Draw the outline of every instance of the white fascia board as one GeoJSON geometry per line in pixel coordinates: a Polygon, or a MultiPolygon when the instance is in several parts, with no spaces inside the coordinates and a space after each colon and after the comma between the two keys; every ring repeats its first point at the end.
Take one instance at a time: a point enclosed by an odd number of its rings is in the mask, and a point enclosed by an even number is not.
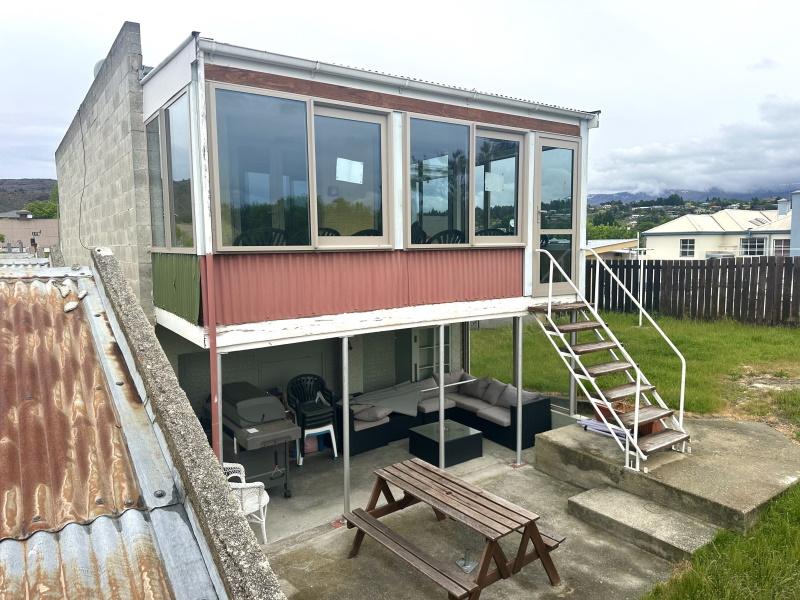
{"type": "Polygon", "coordinates": [[[195,36],[190,36],[183,45],[155,69],[142,79],[143,103],[143,118],[145,122],[177,93],[192,81],[192,64],[197,58],[197,44],[195,36]]]}
{"type": "Polygon", "coordinates": [[[175,333],[181,337],[193,343],[199,347],[205,349],[209,348],[208,340],[208,336],[205,328],[191,323],[180,317],[166,310],[156,307],[155,310],[156,323],[175,333]]]}
{"type": "MultiPolygon", "coordinates": [[[[219,327],[217,331],[217,347],[220,352],[229,352],[277,346],[295,343],[418,327],[424,327],[470,321],[517,317],[528,315],[530,306],[547,303],[547,298],[516,297],[514,298],[417,306],[353,313],[271,321],[219,327]]],[[[576,300],[574,295],[553,298],[555,302],[570,302],[576,300]]]]}
{"type": "Polygon", "coordinates": [[[235,46],[201,38],[199,42],[200,48],[206,55],[206,63],[272,73],[301,79],[314,80],[335,85],[347,85],[378,92],[446,103],[528,117],[538,117],[555,122],[578,125],[581,120],[587,120],[596,126],[598,114],[590,112],[550,106],[520,99],[506,98],[473,90],[469,90],[392,75],[235,46]]]}

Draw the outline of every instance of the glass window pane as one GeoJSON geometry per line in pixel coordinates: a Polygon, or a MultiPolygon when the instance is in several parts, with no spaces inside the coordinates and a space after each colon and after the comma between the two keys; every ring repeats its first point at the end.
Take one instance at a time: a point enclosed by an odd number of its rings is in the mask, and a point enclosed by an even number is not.
{"type": "Polygon", "coordinates": [[[315,115],[315,147],[318,220],[320,235],[345,236],[383,236],[382,204],[381,129],[380,124],[319,115],[315,115]]]}
{"type": "Polygon", "coordinates": [[[194,243],[192,200],[191,194],[190,139],[187,98],[185,94],[170,106],[166,111],[170,173],[170,195],[171,209],[170,220],[172,228],[172,247],[192,247],[194,243]]]}
{"type": "Polygon", "coordinates": [[[569,149],[549,147],[543,147],[541,158],[541,212],[541,229],[571,229],[573,220],[573,150],[569,149]]]}
{"type": "Polygon", "coordinates": [[[221,236],[224,246],[304,246],[310,244],[306,109],[305,102],[221,89],[216,89],[217,142],[219,169],[221,236]]]}
{"type": "Polygon", "coordinates": [[[410,136],[411,243],[463,243],[467,241],[469,169],[469,145],[470,131],[469,126],[416,119],[411,119],[410,136]]]}
{"type": "MultiPolygon", "coordinates": [[[[565,272],[567,276],[571,278],[572,274],[572,235],[565,234],[540,235],[540,247],[550,253],[565,272]]],[[[549,283],[549,273],[551,261],[547,255],[540,253],[540,283],[549,283]]],[[[553,283],[561,283],[567,281],[555,265],[553,267],[553,283]]]]}
{"type": "Polygon", "coordinates": [[[151,218],[152,246],[162,248],[166,246],[165,233],[162,174],[160,139],[159,122],[157,118],[146,125],[146,133],[148,172],[151,218]]]}
{"type": "Polygon", "coordinates": [[[476,137],[475,182],[475,232],[477,236],[517,235],[518,217],[518,192],[520,145],[517,141],[480,137],[476,137]]]}

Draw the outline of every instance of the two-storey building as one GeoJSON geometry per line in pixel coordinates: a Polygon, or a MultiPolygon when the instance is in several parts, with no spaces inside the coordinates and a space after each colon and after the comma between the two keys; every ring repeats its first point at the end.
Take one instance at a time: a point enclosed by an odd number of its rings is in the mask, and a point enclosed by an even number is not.
{"type": "Polygon", "coordinates": [[[552,293],[569,300],[574,290],[558,270],[549,282],[551,256],[571,279],[582,280],[580,250],[585,233],[588,130],[598,126],[598,112],[575,110],[447,85],[240,47],[193,34],[155,68],[142,67],[138,25],[126,22],[56,155],[62,206],[62,245],[67,263],[78,262],[93,247],[110,245],[155,324],[159,338],[196,410],[226,381],[248,381],[263,389],[283,386],[296,373],[319,373],[336,392],[366,392],[403,382],[422,380],[443,367],[446,371],[469,367],[469,322],[513,317],[521,337],[520,317],[552,293]]]}

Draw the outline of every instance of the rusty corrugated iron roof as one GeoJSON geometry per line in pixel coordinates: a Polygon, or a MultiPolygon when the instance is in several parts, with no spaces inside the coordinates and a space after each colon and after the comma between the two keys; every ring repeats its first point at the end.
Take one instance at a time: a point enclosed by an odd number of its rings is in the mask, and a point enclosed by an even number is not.
{"type": "Polygon", "coordinates": [[[137,600],[172,597],[169,583],[156,549],[147,513],[134,510],[127,511],[117,518],[99,517],[89,525],[67,524],[57,535],[41,531],[22,541],[7,540],[0,544],[0,598],[121,598],[137,600]]]}
{"type": "Polygon", "coordinates": [[[115,515],[138,505],[139,490],[108,390],[82,305],[70,313],[64,312],[65,303],[78,300],[74,281],[66,298],[62,297],[63,281],[26,281],[18,280],[0,280],[0,462],[3,466],[3,476],[0,480],[0,538],[24,539],[36,531],[56,531],[71,523],[84,523],[103,515],[115,515]]]}
{"type": "Polygon", "coordinates": [[[213,598],[217,595],[188,516],[180,500],[120,347],[111,330],[112,314],[106,314],[101,299],[103,293],[87,268],[59,269],[29,265],[12,268],[0,266],[0,508],[0,599],[22,597],[156,599],[213,598]]]}

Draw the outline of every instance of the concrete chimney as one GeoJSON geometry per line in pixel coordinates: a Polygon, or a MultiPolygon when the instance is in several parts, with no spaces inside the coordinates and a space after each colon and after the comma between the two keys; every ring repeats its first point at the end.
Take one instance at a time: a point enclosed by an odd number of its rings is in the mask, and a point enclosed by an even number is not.
{"type": "Polygon", "coordinates": [[[790,256],[800,256],[800,190],[792,192],[791,205],[792,207],[791,214],[790,256]]]}
{"type": "Polygon", "coordinates": [[[778,217],[785,216],[789,213],[790,209],[790,201],[781,197],[777,202],[778,217]]]}

